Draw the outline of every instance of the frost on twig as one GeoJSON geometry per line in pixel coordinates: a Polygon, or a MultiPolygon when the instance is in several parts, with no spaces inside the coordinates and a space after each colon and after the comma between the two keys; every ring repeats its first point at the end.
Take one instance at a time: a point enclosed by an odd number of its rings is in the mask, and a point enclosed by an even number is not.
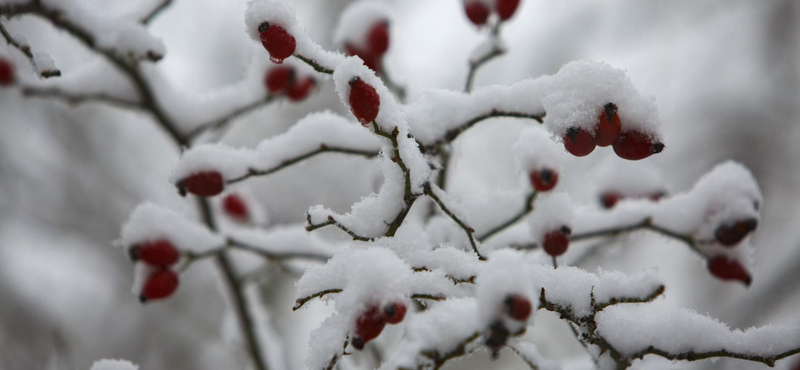
{"type": "Polygon", "coordinates": [[[56,66],[54,61],[50,55],[42,51],[33,52],[26,38],[22,35],[16,36],[12,36],[3,24],[4,23],[0,22],[0,33],[8,44],[16,48],[26,56],[31,62],[36,72],[40,77],[45,78],[56,77],[61,76],[61,72],[56,66]]]}

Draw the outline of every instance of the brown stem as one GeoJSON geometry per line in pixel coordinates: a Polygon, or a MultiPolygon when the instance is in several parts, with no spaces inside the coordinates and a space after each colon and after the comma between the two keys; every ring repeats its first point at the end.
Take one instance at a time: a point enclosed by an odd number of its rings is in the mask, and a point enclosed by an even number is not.
{"type": "Polygon", "coordinates": [[[467,236],[474,252],[475,252],[480,260],[486,260],[485,256],[482,256],[477,247],[476,241],[474,235],[474,229],[473,229],[465,223],[447,208],[445,204],[441,200],[434,192],[430,186],[430,184],[425,184],[425,194],[435,201],[439,206],[442,211],[446,214],[463,229],[467,236]]]}
{"type": "Polygon", "coordinates": [[[443,146],[453,142],[456,138],[476,124],[491,118],[503,117],[531,119],[543,124],[543,120],[546,114],[545,112],[534,114],[523,113],[519,112],[503,111],[495,109],[487,113],[476,116],[459,126],[449,130],[445,133],[443,137],[432,144],[422,147],[423,151],[428,154],[435,154],[439,152],[443,146]]]}
{"type": "Polygon", "coordinates": [[[367,158],[375,158],[379,154],[376,152],[354,149],[338,147],[331,147],[324,144],[321,144],[319,148],[304,154],[299,155],[295,157],[287,159],[274,167],[266,169],[249,169],[247,174],[228,180],[227,183],[231,184],[243,181],[251,177],[260,176],[267,176],[298,163],[323,153],[336,153],[360,156],[367,158]]]}
{"type": "Polygon", "coordinates": [[[478,238],[479,242],[483,242],[496,234],[501,232],[517,223],[520,220],[533,211],[533,203],[537,197],[537,193],[534,189],[526,198],[525,206],[522,210],[513,216],[507,221],[490,230],[478,238]]]}

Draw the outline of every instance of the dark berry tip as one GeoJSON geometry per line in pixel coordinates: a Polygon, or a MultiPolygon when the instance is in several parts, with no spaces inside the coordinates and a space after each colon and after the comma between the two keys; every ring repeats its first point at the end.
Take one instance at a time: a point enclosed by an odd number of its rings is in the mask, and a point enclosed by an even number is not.
{"type": "Polygon", "coordinates": [[[571,228],[567,226],[562,226],[560,229],[561,232],[567,235],[570,235],[572,232],[571,228]]]}
{"type": "Polygon", "coordinates": [[[616,104],[612,103],[607,103],[604,107],[604,112],[610,117],[612,117],[617,114],[618,110],[618,106],[616,104]]]}
{"type": "Polygon", "coordinates": [[[552,181],[553,175],[553,171],[549,169],[545,169],[540,172],[541,179],[545,182],[548,183],[552,181]]]}
{"type": "Polygon", "coordinates": [[[363,349],[365,344],[364,340],[360,337],[356,337],[352,339],[351,343],[353,347],[359,350],[363,349]]]}
{"type": "Polygon", "coordinates": [[[129,247],[128,254],[130,259],[134,262],[138,261],[140,258],[139,247],[136,245],[129,247]]]}
{"type": "Polygon", "coordinates": [[[665,145],[664,144],[660,142],[657,142],[653,144],[653,153],[659,153],[663,151],[665,147],[665,145]]]}
{"type": "Polygon", "coordinates": [[[394,305],[387,305],[384,310],[386,315],[386,316],[391,317],[395,315],[396,311],[396,309],[394,305]]]}
{"type": "Polygon", "coordinates": [[[180,196],[182,197],[186,197],[187,193],[187,191],[183,181],[178,181],[180,182],[176,183],[176,187],[180,196]]]}
{"type": "Polygon", "coordinates": [[[258,26],[258,30],[260,34],[261,33],[268,31],[267,30],[270,26],[269,22],[263,22],[258,26]]]}
{"type": "Polygon", "coordinates": [[[745,286],[749,288],[751,286],[752,282],[752,277],[748,276],[743,282],[745,286]]]}
{"type": "Polygon", "coordinates": [[[353,76],[349,81],[349,85],[352,86],[357,83],[361,79],[357,76],[353,76]]]}
{"type": "Polygon", "coordinates": [[[143,294],[142,293],[139,297],[139,299],[140,303],[145,304],[147,301],[147,297],[143,294]]]}

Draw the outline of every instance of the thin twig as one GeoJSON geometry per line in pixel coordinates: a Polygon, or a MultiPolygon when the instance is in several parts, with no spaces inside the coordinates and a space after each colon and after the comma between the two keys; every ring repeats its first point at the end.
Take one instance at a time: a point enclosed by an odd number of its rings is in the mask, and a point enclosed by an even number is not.
{"type": "Polygon", "coordinates": [[[468,238],[474,252],[476,253],[480,260],[485,260],[486,258],[482,256],[477,247],[476,241],[474,235],[474,229],[469,226],[448,209],[446,205],[442,201],[435,193],[429,184],[425,184],[425,194],[427,195],[437,203],[442,211],[446,214],[462,228],[465,232],[468,238]]]}
{"type": "Polygon", "coordinates": [[[315,61],[311,59],[298,54],[293,55],[310,66],[315,70],[320,73],[329,74],[333,74],[334,71],[321,65],[315,61]]]}
{"type": "Polygon", "coordinates": [[[198,127],[187,133],[187,138],[194,139],[198,136],[210,130],[223,130],[235,120],[253,111],[263,108],[276,100],[277,96],[275,95],[268,95],[266,98],[257,100],[247,105],[233,111],[223,117],[216,119],[213,121],[201,124],[198,127]]]}
{"type": "Polygon", "coordinates": [[[479,115],[456,127],[447,131],[442,138],[431,144],[423,147],[422,150],[428,154],[435,154],[439,152],[442,147],[454,141],[461,134],[479,122],[492,118],[505,117],[513,118],[532,119],[542,124],[546,114],[545,112],[533,114],[517,112],[503,111],[494,109],[487,113],[479,115]]]}
{"type": "Polygon", "coordinates": [[[498,233],[514,225],[520,220],[529,214],[533,211],[533,203],[537,197],[537,193],[534,189],[532,192],[527,195],[526,200],[525,207],[511,218],[505,222],[490,230],[481,236],[477,238],[481,243],[498,233]]]}
{"type": "Polygon", "coordinates": [[[305,228],[309,232],[322,228],[333,225],[345,232],[353,238],[353,240],[368,242],[374,241],[374,238],[365,237],[358,234],[353,231],[348,227],[340,223],[331,215],[328,216],[328,220],[325,222],[317,224],[312,223],[310,214],[307,214],[307,221],[309,225],[305,228]]]}
{"type": "Polygon", "coordinates": [[[472,91],[475,76],[479,68],[493,59],[504,54],[505,50],[500,45],[500,26],[501,22],[496,22],[492,27],[490,34],[488,36],[490,40],[493,40],[493,47],[485,54],[474,61],[470,61],[469,69],[465,85],[464,92],[468,93],[472,91]]]}
{"type": "Polygon", "coordinates": [[[571,241],[578,241],[591,238],[604,237],[610,237],[641,230],[647,230],[655,232],[667,237],[675,239],[683,242],[696,252],[702,255],[704,254],[699,251],[698,246],[701,242],[688,235],[682,234],[654,224],[649,217],[640,222],[630,225],[622,226],[618,226],[572,235],[570,238],[571,241]]]}
{"type": "MultiPolygon", "coordinates": [[[[0,33],[5,39],[8,44],[16,48],[22,52],[30,61],[36,69],[36,64],[34,56],[31,50],[29,45],[24,45],[19,43],[8,31],[5,27],[1,21],[0,24],[0,33]]],[[[58,68],[53,70],[44,70],[40,72],[40,77],[47,78],[61,76],[61,72],[58,68]]]]}
{"type": "Polygon", "coordinates": [[[162,0],[160,4],[153,9],[139,21],[143,24],[149,24],[153,19],[170,6],[173,0],[162,0]]]}
{"type": "Polygon", "coordinates": [[[120,98],[104,93],[89,93],[75,94],[56,88],[23,87],[22,94],[29,97],[53,99],[60,100],[70,105],[78,105],[95,102],[107,104],[125,109],[140,110],[144,109],[141,103],[120,98]]]}
{"type": "Polygon", "coordinates": [[[287,159],[274,167],[266,169],[249,169],[248,173],[239,177],[227,180],[228,185],[229,184],[237,183],[254,176],[267,176],[317,155],[324,153],[336,153],[360,156],[367,158],[376,158],[379,154],[376,152],[338,147],[331,147],[322,143],[318,149],[287,159]]]}

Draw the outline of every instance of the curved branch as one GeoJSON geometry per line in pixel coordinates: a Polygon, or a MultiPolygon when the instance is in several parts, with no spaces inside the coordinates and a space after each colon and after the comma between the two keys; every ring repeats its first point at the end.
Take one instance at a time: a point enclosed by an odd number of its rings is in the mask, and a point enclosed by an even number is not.
{"type": "Polygon", "coordinates": [[[527,215],[533,211],[533,203],[538,193],[534,190],[526,197],[525,207],[519,212],[510,219],[502,224],[490,230],[478,238],[479,242],[483,242],[498,233],[512,226],[527,215]]]}
{"type": "Polygon", "coordinates": [[[461,134],[476,124],[488,119],[502,117],[514,118],[531,119],[536,121],[542,123],[545,116],[546,112],[535,114],[530,114],[517,112],[503,111],[495,109],[487,113],[477,116],[458,126],[447,131],[443,137],[432,144],[424,146],[421,148],[425,153],[434,154],[438,153],[442,147],[454,141],[461,134]]]}
{"type": "Polygon", "coordinates": [[[291,310],[295,311],[302,307],[306,303],[315,298],[320,298],[326,295],[340,293],[344,290],[335,288],[321,291],[306,297],[298,298],[295,302],[295,304],[291,310]]]}
{"type": "Polygon", "coordinates": [[[307,213],[307,221],[310,225],[306,227],[306,230],[310,232],[318,229],[333,225],[337,227],[351,236],[354,240],[363,241],[367,242],[374,241],[374,238],[370,238],[359,235],[354,232],[344,225],[335,220],[333,216],[329,215],[327,221],[319,224],[313,224],[311,220],[311,215],[307,213]]]}
{"type": "Polygon", "coordinates": [[[578,241],[586,239],[602,237],[610,237],[641,230],[647,230],[652,231],[667,237],[681,241],[689,246],[693,250],[699,254],[704,255],[699,251],[698,246],[701,242],[689,235],[682,234],[654,224],[649,217],[640,222],[632,225],[618,226],[577,234],[573,234],[570,239],[572,241],[578,241]]]}
{"type": "Polygon", "coordinates": [[[335,147],[330,147],[322,143],[319,148],[313,151],[291,158],[285,160],[275,167],[267,169],[249,169],[248,173],[242,176],[228,180],[227,183],[230,184],[240,182],[254,176],[267,176],[317,155],[324,153],[337,153],[360,156],[368,158],[374,158],[378,156],[377,152],[366,151],[347,148],[335,147]]]}
{"type": "Polygon", "coordinates": [[[481,261],[487,259],[483,256],[482,256],[477,247],[476,241],[474,235],[474,229],[469,226],[460,219],[453,213],[449,210],[439,197],[435,194],[428,182],[425,186],[425,194],[429,196],[440,208],[446,214],[464,230],[468,238],[474,252],[475,252],[481,261]]]}
{"type": "Polygon", "coordinates": [[[204,123],[199,126],[186,134],[189,139],[194,139],[203,133],[210,130],[221,130],[225,128],[237,119],[243,116],[268,105],[277,99],[277,96],[273,95],[269,95],[264,99],[258,100],[231,112],[223,117],[210,122],[204,123]]]}
{"type": "Polygon", "coordinates": [[[324,67],[315,61],[311,59],[298,54],[293,55],[310,66],[316,71],[320,73],[327,74],[333,74],[334,70],[324,67]]]}
{"type": "Polygon", "coordinates": [[[162,0],[159,4],[143,17],[139,20],[143,24],[149,24],[153,19],[170,6],[173,0],[162,0]]]}
{"type": "Polygon", "coordinates": [[[501,22],[497,21],[493,26],[486,42],[491,42],[493,47],[486,52],[486,53],[474,60],[471,60],[465,85],[464,92],[468,93],[472,91],[475,76],[479,68],[493,59],[502,55],[506,52],[500,43],[500,28],[501,22]]]}

